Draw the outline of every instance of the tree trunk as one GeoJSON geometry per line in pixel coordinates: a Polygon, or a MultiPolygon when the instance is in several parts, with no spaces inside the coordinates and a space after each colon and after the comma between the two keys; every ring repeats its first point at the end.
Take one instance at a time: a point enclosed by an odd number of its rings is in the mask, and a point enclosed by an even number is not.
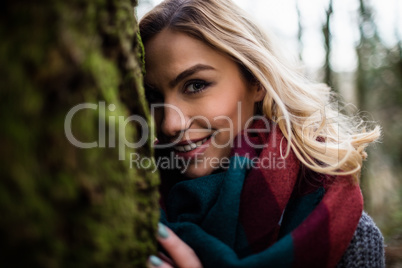
{"type": "Polygon", "coordinates": [[[323,26],[322,30],[324,37],[325,48],[326,54],[325,53],[324,74],[325,72],[324,82],[330,86],[335,90],[337,91],[333,83],[332,78],[332,72],[330,60],[332,47],[331,44],[332,39],[331,36],[331,25],[330,27],[331,18],[333,11],[333,7],[332,0],[330,0],[328,5],[328,9],[326,11],[326,22],[323,26]]]}
{"type": "Polygon", "coordinates": [[[302,18],[299,4],[299,0],[296,0],[295,4],[297,16],[298,22],[298,31],[297,35],[298,43],[298,54],[300,62],[303,62],[303,48],[304,50],[303,42],[302,37],[303,39],[303,33],[302,18]]]}
{"type": "Polygon", "coordinates": [[[137,26],[134,14],[135,2],[127,0],[80,1],[46,0],[41,1],[7,0],[0,13],[0,71],[1,77],[0,104],[0,267],[145,267],[146,258],[155,251],[154,234],[158,219],[158,175],[153,170],[151,138],[140,148],[132,148],[122,143],[127,141],[135,142],[148,133],[138,118],[143,118],[149,123],[149,116],[144,97],[141,68],[139,61],[140,43],[137,38],[137,26]],[[138,116],[129,119],[130,113],[138,116]]]}

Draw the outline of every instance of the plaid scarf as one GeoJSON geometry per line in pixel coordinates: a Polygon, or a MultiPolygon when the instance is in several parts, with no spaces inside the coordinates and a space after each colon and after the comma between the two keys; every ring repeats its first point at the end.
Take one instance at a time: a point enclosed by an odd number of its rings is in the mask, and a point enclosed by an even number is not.
{"type": "MultiPolygon", "coordinates": [[[[190,180],[181,180],[178,174],[161,170],[162,177],[161,222],[170,228],[195,251],[205,267],[334,267],[338,263],[351,240],[362,213],[362,196],[359,186],[351,182],[351,178],[347,176],[328,176],[312,172],[303,167],[292,151],[286,159],[281,158],[281,151],[286,152],[286,141],[281,132],[275,125],[271,124],[269,133],[263,132],[253,133],[243,132],[237,136],[234,143],[236,147],[232,150],[229,167],[225,171],[190,180]],[[252,144],[267,145],[261,149],[256,149],[252,144]]],[[[252,129],[267,129],[265,123],[261,120],[253,123],[252,129]]]]}

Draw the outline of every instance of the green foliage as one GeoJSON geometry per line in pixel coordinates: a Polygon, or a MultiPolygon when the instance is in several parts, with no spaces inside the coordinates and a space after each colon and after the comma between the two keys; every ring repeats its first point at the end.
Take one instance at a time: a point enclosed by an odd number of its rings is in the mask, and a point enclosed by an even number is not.
{"type": "MultiPolygon", "coordinates": [[[[400,164],[402,160],[402,142],[400,135],[402,128],[402,123],[400,119],[402,115],[402,51],[401,46],[387,47],[379,36],[374,19],[373,11],[366,1],[360,0],[360,43],[356,49],[359,61],[357,77],[358,81],[358,105],[362,110],[370,111],[371,118],[380,123],[383,133],[381,144],[369,152],[369,156],[373,157],[381,163],[371,162],[367,163],[375,168],[364,169],[363,178],[363,186],[378,185],[387,185],[382,187],[372,187],[373,191],[365,193],[369,200],[384,196],[379,204],[373,204],[366,202],[368,208],[379,224],[387,242],[394,237],[402,235],[402,213],[401,206],[402,181],[400,164]],[[375,169],[375,173],[366,172],[375,169]]],[[[364,191],[370,187],[363,187],[364,191]]]]}
{"type": "Polygon", "coordinates": [[[121,161],[122,151],[118,146],[119,138],[125,137],[134,142],[141,136],[141,128],[132,121],[120,132],[118,117],[136,114],[149,119],[142,86],[141,68],[138,62],[137,26],[133,13],[133,3],[128,0],[52,1],[48,0],[39,2],[29,1],[7,1],[0,17],[0,72],[2,79],[0,94],[0,212],[0,267],[144,267],[147,256],[155,251],[154,233],[158,219],[157,188],[159,181],[158,176],[148,170],[131,168],[129,161],[131,153],[138,153],[144,156],[152,156],[151,143],[149,138],[146,146],[140,149],[124,148],[125,161],[121,161]],[[77,139],[84,142],[101,141],[98,133],[100,122],[104,120],[106,133],[111,129],[116,130],[115,147],[108,148],[111,143],[106,135],[106,148],[81,149],[70,143],[65,135],[64,124],[67,112],[77,104],[92,103],[99,106],[103,101],[107,105],[104,116],[98,109],[83,109],[76,113],[72,120],[72,132],[77,139]],[[115,104],[115,111],[108,110],[109,104],[115,104]]]}

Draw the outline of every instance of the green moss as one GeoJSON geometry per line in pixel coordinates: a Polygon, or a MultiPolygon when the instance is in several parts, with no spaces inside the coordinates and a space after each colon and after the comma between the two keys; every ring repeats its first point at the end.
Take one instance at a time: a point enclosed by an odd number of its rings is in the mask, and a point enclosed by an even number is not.
{"type": "Polygon", "coordinates": [[[96,52],[90,52],[90,54],[86,57],[86,61],[84,63],[85,68],[90,72],[97,84],[97,87],[101,92],[107,103],[115,103],[118,99],[118,88],[120,81],[120,76],[117,67],[115,63],[103,57],[100,53],[96,52]]]}
{"type": "MultiPolygon", "coordinates": [[[[133,113],[150,120],[143,92],[141,69],[137,59],[138,43],[131,3],[127,0],[89,1],[45,1],[39,4],[28,1],[18,2],[8,1],[6,16],[0,17],[0,34],[8,37],[0,43],[0,57],[6,61],[0,68],[0,73],[4,78],[0,95],[0,118],[2,125],[0,136],[0,207],[2,214],[0,221],[0,231],[1,267],[144,267],[147,257],[156,251],[154,235],[158,219],[158,175],[146,170],[131,169],[129,161],[130,153],[138,153],[148,157],[152,156],[151,145],[153,141],[150,137],[143,149],[125,148],[126,161],[119,161],[118,138],[124,135],[130,140],[136,140],[138,125],[130,122],[124,130],[119,131],[118,116],[126,118],[133,113]],[[83,149],[75,147],[67,139],[64,128],[64,120],[69,110],[79,103],[115,104],[115,111],[105,110],[106,144],[109,140],[108,131],[113,127],[116,133],[115,147],[83,149]],[[115,122],[108,121],[110,116],[116,118],[115,122]]],[[[72,131],[75,137],[84,142],[99,141],[98,127],[100,116],[98,110],[84,109],[74,115],[72,125],[72,131]]]]}
{"type": "Polygon", "coordinates": [[[139,51],[138,58],[140,59],[142,74],[144,77],[146,73],[145,64],[145,51],[141,36],[139,30],[137,33],[137,38],[139,46],[137,47],[139,48],[138,51],[139,51]]]}

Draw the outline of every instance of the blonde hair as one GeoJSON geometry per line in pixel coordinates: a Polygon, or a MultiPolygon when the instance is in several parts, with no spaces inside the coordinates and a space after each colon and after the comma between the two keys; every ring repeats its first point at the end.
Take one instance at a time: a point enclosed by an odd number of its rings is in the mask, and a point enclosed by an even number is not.
{"type": "Polygon", "coordinates": [[[288,141],[288,147],[284,157],[288,154],[291,148],[301,162],[310,169],[317,172],[332,175],[353,175],[353,181],[358,182],[363,160],[367,157],[365,146],[379,138],[381,132],[379,125],[370,131],[366,131],[364,121],[340,113],[329,87],[324,84],[312,83],[288,65],[279,55],[271,39],[256,25],[252,22],[244,12],[229,0],[166,0],[145,15],[140,22],[140,33],[144,44],[163,29],[168,28],[183,32],[206,43],[216,49],[225,53],[230,56],[238,63],[245,74],[250,76],[261,84],[267,93],[263,101],[263,114],[269,119],[277,123],[284,136],[288,141]]]}

